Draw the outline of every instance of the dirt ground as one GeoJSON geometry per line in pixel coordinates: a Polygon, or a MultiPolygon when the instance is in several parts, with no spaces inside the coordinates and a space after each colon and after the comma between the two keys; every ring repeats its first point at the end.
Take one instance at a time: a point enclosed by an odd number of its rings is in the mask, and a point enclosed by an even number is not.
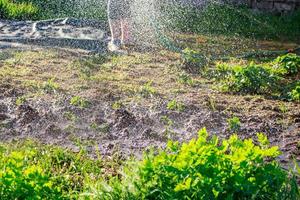
{"type": "MultiPolygon", "coordinates": [[[[60,145],[78,151],[80,146],[85,147],[89,153],[93,153],[99,149],[102,155],[110,155],[117,151],[127,155],[134,154],[139,156],[144,149],[164,147],[168,139],[184,141],[197,137],[197,131],[204,127],[212,134],[225,138],[234,133],[229,128],[227,119],[237,116],[241,121],[241,127],[238,135],[243,138],[255,138],[256,132],[262,132],[268,135],[272,145],[278,145],[284,153],[280,158],[282,162],[287,162],[294,157],[300,161],[300,104],[276,100],[262,96],[245,96],[222,93],[217,91],[213,82],[201,75],[189,74],[181,68],[180,55],[175,53],[160,49],[148,52],[131,51],[129,55],[122,56],[112,55],[92,55],[83,51],[48,48],[34,48],[28,49],[8,48],[0,51],[0,141],[4,142],[29,138],[45,143],[60,145]],[[181,105],[181,109],[174,110],[167,108],[169,102],[174,100],[181,105]],[[190,83],[185,82],[183,77],[189,77],[190,83]]],[[[193,35],[182,35],[180,38],[181,44],[208,52],[230,53],[261,49],[283,49],[295,47],[296,44],[284,42],[254,41],[246,39],[241,43],[240,39],[223,37],[208,37],[193,35]]],[[[241,60],[233,60],[232,62],[249,62],[241,60]]],[[[214,67],[213,62],[210,67],[214,67]]]]}

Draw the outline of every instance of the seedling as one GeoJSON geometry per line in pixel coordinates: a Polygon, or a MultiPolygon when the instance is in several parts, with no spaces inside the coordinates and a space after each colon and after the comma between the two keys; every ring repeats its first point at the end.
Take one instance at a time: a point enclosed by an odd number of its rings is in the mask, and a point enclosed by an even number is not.
{"type": "Polygon", "coordinates": [[[55,84],[55,78],[50,78],[52,79],[49,79],[45,82],[44,83],[42,87],[43,90],[47,93],[53,93],[57,92],[58,88],[59,90],[59,86],[56,82],[55,84]]]}
{"type": "Polygon", "coordinates": [[[152,81],[147,82],[145,85],[144,84],[141,88],[141,92],[140,92],[143,97],[151,97],[155,95],[157,93],[155,89],[152,85],[152,81]]]}
{"type": "Polygon", "coordinates": [[[90,104],[88,101],[83,98],[79,96],[75,96],[71,98],[70,103],[72,105],[76,107],[83,108],[87,108],[90,104]]]}
{"type": "Polygon", "coordinates": [[[235,132],[239,131],[241,127],[241,123],[239,118],[238,117],[235,117],[227,119],[228,125],[229,125],[229,129],[234,132],[235,132]]]}
{"type": "Polygon", "coordinates": [[[181,103],[176,101],[177,100],[174,100],[170,101],[167,105],[167,109],[170,110],[174,110],[180,112],[184,111],[185,107],[184,104],[181,103]]]}

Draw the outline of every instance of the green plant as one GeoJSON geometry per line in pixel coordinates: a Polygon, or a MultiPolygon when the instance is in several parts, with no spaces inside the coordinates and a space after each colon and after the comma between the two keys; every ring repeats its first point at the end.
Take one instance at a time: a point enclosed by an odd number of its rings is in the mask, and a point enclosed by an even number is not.
{"type": "Polygon", "coordinates": [[[70,101],[70,105],[77,107],[83,108],[87,108],[90,104],[90,102],[79,96],[75,96],[71,98],[70,101]]]}
{"type": "Polygon", "coordinates": [[[59,85],[55,82],[55,78],[50,78],[52,79],[49,79],[45,82],[44,83],[42,86],[42,89],[47,93],[54,93],[58,91],[59,87],[59,85]]]}
{"type": "Polygon", "coordinates": [[[185,107],[184,104],[183,104],[179,102],[178,103],[175,99],[171,101],[169,103],[168,101],[167,108],[169,110],[173,110],[181,112],[184,111],[185,107]]]}
{"type": "Polygon", "coordinates": [[[178,76],[178,81],[179,83],[191,86],[194,86],[195,85],[195,81],[187,74],[185,73],[183,73],[178,76]]]}
{"type": "Polygon", "coordinates": [[[298,86],[296,86],[295,89],[292,90],[290,94],[292,100],[300,102],[300,85],[298,86]]]}
{"type": "Polygon", "coordinates": [[[32,2],[27,2],[17,3],[12,0],[0,0],[0,18],[9,19],[18,19],[20,20],[30,18],[35,18],[38,12],[38,8],[31,3],[32,2]]]}
{"type": "Polygon", "coordinates": [[[4,144],[0,144],[0,195],[2,200],[19,199],[76,199],[79,197],[79,193],[84,190],[84,182],[93,180],[91,176],[100,178],[101,174],[101,160],[93,161],[86,156],[85,152],[81,150],[78,154],[72,153],[61,148],[50,146],[43,146],[37,143],[30,141],[16,143],[4,144]]]}
{"type": "Polygon", "coordinates": [[[195,73],[199,72],[200,69],[206,65],[207,61],[205,57],[203,56],[198,52],[189,48],[185,48],[182,52],[181,57],[182,55],[182,67],[189,72],[195,72],[195,73]]]}
{"type": "Polygon", "coordinates": [[[116,199],[136,199],[228,199],[295,199],[299,198],[299,190],[295,179],[289,177],[289,173],[282,169],[276,159],[279,154],[278,147],[270,147],[267,137],[263,134],[258,134],[259,145],[255,145],[251,139],[244,140],[240,140],[237,135],[233,135],[227,140],[219,141],[218,137],[214,136],[210,139],[206,130],[202,129],[198,134],[198,139],[194,139],[187,143],[179,144],[179,142],[168,142],[168,147],[157,155],[153,153],[146,154],[143,160],[138,163],[134,162],[125,168],[122,180],[114,179],[111,183],[109,189],[102,187],[100,191],[104,199],[112,196],[116,199]]]}
{"type": "Polygon", "coordinates": [[[117,101],[112,104],[112,109],[116,110],[120,109],[124,106],[122,102],[121,101],[117,101]]]}
{"type": "Polygon", "coordinates": [[[290,53],[282,56],[279,56],[275,61],[278,65],[279,70],[282,74],[287,75],[294,75],[300,72],[300,56],[299,56],[295,54],[290,53]]]}
{"type": "Polygon", "coordinates": [[[22,96],[17,98],[15,103],[16,103],[17,106],[19,106],[25,103],[26,101],[26,97],[22,96]]]}
{"type": "Polygon", "coordinates": [[[153,82],[151,81],[148,82],[141,87],[140,92],[143,97],[150,97],[154,96],[157,92],[156,89],[152,86],[153,82]]]}
{"type": "Polygon", "coordinates": [[[231,131],[235,132],[239,131],[241,127],[241,123],[239,118],[237,117],[234,117],[227,119],[227,122],[229,126],[229,128],[231,131]]]}

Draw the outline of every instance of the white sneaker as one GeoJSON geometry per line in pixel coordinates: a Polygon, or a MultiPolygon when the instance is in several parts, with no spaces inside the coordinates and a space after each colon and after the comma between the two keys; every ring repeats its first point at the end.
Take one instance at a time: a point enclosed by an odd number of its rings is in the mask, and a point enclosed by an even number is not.
{"type": "Polygon", "coordinates": [[[122,55],[129,53],[126,51],[121,49],[121,42],[118,40],[113,40],[109,42],[108,45],[108,49],[110,52],[122,55]]]}

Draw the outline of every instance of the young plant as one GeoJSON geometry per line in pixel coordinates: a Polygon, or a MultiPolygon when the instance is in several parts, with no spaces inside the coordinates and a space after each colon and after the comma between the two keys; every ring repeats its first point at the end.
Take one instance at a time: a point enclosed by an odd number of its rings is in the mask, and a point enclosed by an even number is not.
{"type": "Polygon", "coordinates": [[[239,118],[238,117],[235,117],[227,119],[228,125],[229,125],[229,129],[233,132],[235,132],[239,131],[241,127],[241,123],[239,118]]]}
{"type": "Polygon", "coordinates": [[[70,101],[70,105],[81,108],[86,108],[90,105],[89,101],[88,101],[83,98],[79,96],[75,96],[73,97],[72,97],[70,101]]]}
{"type": "Polygon", "coordinates": [[[25,103],[26,101],[26,97],[22,96],[20,98],[19,96],[16,100],[15,104],[18,106],[19,106],[25,103]]]}
{"type": "Polygon", "coordinates": [[[150,97],[154,96],[157,92],[153,86],[152,87],[152,83],[154,82],[150,81],[148,82],[144,85],[142,86],[140,92],[143,97],[150,97]]]}
{"type": "Polygon", "coordinates": [[[49,79],[45,82],[44,83],[42,87],[43,90],[47,93],[53,93],[57,92],[58,88],[59,90],[59,85],[55,82],[55,78],[50,78],[52,79],[49,79]]]}
{"type": "Polygon", "coordinates": [[[178,103],[175,99],[173,100],[169,102],[168,101],[167,108],[168,110],[172,110],[180,112],[184,111],[185,107],[184,104],[183,104],[179,102],[178,103]]]}
{"type": "Polygon", "coordinates": [[[299,56],[295,54],[290,53],[282,56],[279,56],[275,61],[275,63],[277,63],[279,67],[279,69],[278,69],[282,74],[287,75],[294,75],[300,72],[300,56],[299,56]]]}

